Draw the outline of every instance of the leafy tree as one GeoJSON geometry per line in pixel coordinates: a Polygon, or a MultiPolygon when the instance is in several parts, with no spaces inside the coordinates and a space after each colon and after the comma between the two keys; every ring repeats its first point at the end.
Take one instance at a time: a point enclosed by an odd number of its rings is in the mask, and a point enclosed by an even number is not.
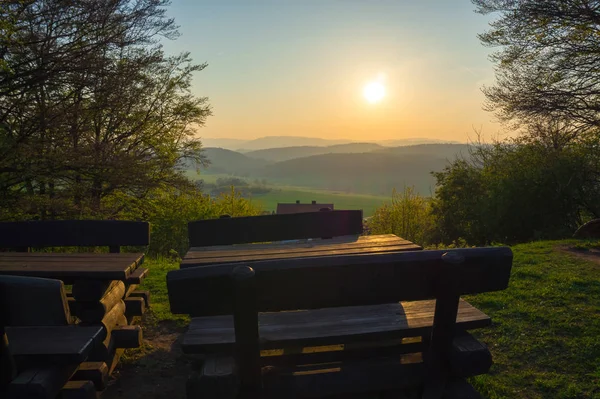
{"type": "Polygon", "coordinates": [[[198,164],[204,162],[200,142],[195,136],[195,127],[202,125],[211,111],[206,98],[195,98],[189,91],[192,75],[206,66],[192,63],[188,54],[169,57],[164,54],[158,39],[177,37],[176,25],[165,14],[166,0],[45,0],[9,0],[0,10],[14,14],[14,29],[2,45],[5,67],[0,72],[0,193],[5,199],[6,212],[14,216],[17,208],[30,217],[118,216],[124,207],[111,200],[111,196],[145,198],[154,188],[164,185],[182,188],[191,184],[182,173],[183,158],[198,164]]]}
{"type": "Polygon", "coordinates": [[[478,37],[485,46],[501,48],[490,57],[496,65],[496,86],[483,88],[487,99],[486,109],[495,111],[501,120],[528,124],[541,120],[556,120],[567,121],[575,132],[584,132],[600,127],[600,38],[600,2],[591,0],[472,0],[480,14],[498,14],[497,18],[490,23],[491,29],[478,37]]]}

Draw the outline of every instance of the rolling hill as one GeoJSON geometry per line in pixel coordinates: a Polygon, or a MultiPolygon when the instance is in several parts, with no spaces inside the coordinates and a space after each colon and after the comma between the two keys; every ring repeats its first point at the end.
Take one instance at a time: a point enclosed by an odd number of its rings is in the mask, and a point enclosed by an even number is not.
{"type": "Polygon", "coordinates": [[[349,143],[347,144],[342,144],[322,147],[320,146],[299,146],[258,150],[245,153],[246,156],[254,158],[262,159],[274,162],[284,161],[297,158],[301,158],[315,155],[319,155],[333,153],[358,153],[369,152],[385,148],[375,143],[349,143]]]}
{"type": "Polygon", "coordinates": [[[435,180],[431,174],[432,171],[441,171],[447,164],[447,159],[442,157],[410,154],[400,156],[392,153],[374,152],[370,153],[346,154],[327,154],[289,160],[272,164],[266,166],[263,174],[265,178],[284,184],[318,188],[346,192],[380,195],[389,195],[394,188],[400,189],[405,186],[414,186],[421,194],[428,195],[433,191],[435,180]]]}
{"type": "Polygon", "coordinates": [[[205,148],[205,154],[212,164],[201,173],[212,175],[221,174],[256,179],[267,179],[271,184],[299,187],[304,187],[348,193],[379,195],[389,195],[394,188],[401,189],[405,186],[413,186],[423,195],[431,195],[436,181],[430,172],[441,170],[458,155],[468,156],[468,146],[461,144],[432,144],[387,148],[371,143],[352,143],[325,147],[291,147],[256,151],[246,154],[220,148],[205,148]]]}
{"type": "Polygon", "coordinates": [[[230,174],[248,177],[261,174],[264,167],[269,163],[265,160],[248,157],[241,153],[221,148],[208,148],[204,148],[204,155],[209,159],[210,164],[203,173],[216,174],[230,174]]]}

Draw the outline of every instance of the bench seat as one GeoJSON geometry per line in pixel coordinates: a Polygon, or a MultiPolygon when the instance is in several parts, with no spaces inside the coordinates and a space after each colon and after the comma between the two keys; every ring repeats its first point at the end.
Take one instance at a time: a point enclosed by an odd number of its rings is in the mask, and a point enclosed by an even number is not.
{"type": "MultiPolygon", "coordinates": [[[[422,336],[430,334],[435,312],[435,300],[424,300],[380,305],[331,308],[311,310],[264,313],[259,313],[259,332],[261,349],[275,349],[293,346],[312,346],[345,344],[358,341],[388,339],[422,336]]],[[[182,348],[185,353],[232,352],[235,341],[234,321],[232,315],[193,318],[188,331],[183,338],[182,348]]],[[[488,316],[465,301],[461,299],[457,317],[457,327],[464,330],[490,326],[491,320],[488,316]]]]}
{"type": "Polygon", "coordinates": [[[91,351],[101,340],[102,326],[36,326],[32,327],[6,327],[6,333],[8,337],[11,352],[19,368],[25,368],[39,363],[59,365],[78,364],[85,361],[91,351]]]}

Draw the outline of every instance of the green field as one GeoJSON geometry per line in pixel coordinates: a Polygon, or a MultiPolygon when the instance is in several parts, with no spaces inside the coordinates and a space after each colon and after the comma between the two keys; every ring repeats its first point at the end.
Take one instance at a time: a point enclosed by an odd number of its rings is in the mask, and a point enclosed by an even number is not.
{"type": "MultiPolygon", "coordinates": [[[[346,193],[339,192],[307,187],[286,186],[273,184],[269,184],[272,191],[266,194],[256,195],[250,198],[253,202],[261,206],[264,211],[275,211],[278,203],[290,203],[299,200],[303,203],[309,203],[314,200],[320,203],[334,203],[334,209],[362,209],[365,217],[371,216],[384,202],[389,201],[392,197],[346,193]]],[[[230,178],[234,176],[223,174],[198,174],[194,171],[187,171],[186,174],[191,180],[198,180],[202,179],[205,183],[214,184],[218,178],[230,178]]],[[[242,178],[252,184],[253,179],[248,178],[242,178]]]]}
{"type": "Polygon", "coordinates": [[[264,211],[275,211],[278,203],[292,203],[298,200],[304,203],[309,203],[314,200],[320,203],[334,203],[334,209],[362,209],[364,217],[371,216],[377,208],[385,202],[391,200],[388,197],[353,194],[349,194],[337,192],[306,188],[288,187],[280,187],[274,186],[272,191],[266,194],[256,195],[250,199],[254,202],[260,204],[264,211]]]}

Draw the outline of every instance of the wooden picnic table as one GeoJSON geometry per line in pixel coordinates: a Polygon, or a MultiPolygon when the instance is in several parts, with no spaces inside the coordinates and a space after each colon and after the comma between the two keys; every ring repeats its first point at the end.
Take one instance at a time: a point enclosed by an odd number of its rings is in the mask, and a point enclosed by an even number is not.
{"type": "Polygon", "coordinates": [[[12,275],[47,278],[62,280],[66,284],[71,284],[76,280],[102,280],[106,281],[115,280],[126,281],[144,260],[144,254],[140,253],[56,253],[34,252],[0,252],[0,275],[12,275]]]}
{"type": "Polygon", "coordinates": [[[422,247],[409,241],[391,234],[363,236],[355,235],[342,236],[329,239],[308,239],[289,241],[282,241],[260,244],[244,244],[198,247],[191,247],[181,262],[180,268],[230,263],[250,262],[255,261],[298,258],[334,256],[356,254],[368,254],[422,250],[422,247]]]}

